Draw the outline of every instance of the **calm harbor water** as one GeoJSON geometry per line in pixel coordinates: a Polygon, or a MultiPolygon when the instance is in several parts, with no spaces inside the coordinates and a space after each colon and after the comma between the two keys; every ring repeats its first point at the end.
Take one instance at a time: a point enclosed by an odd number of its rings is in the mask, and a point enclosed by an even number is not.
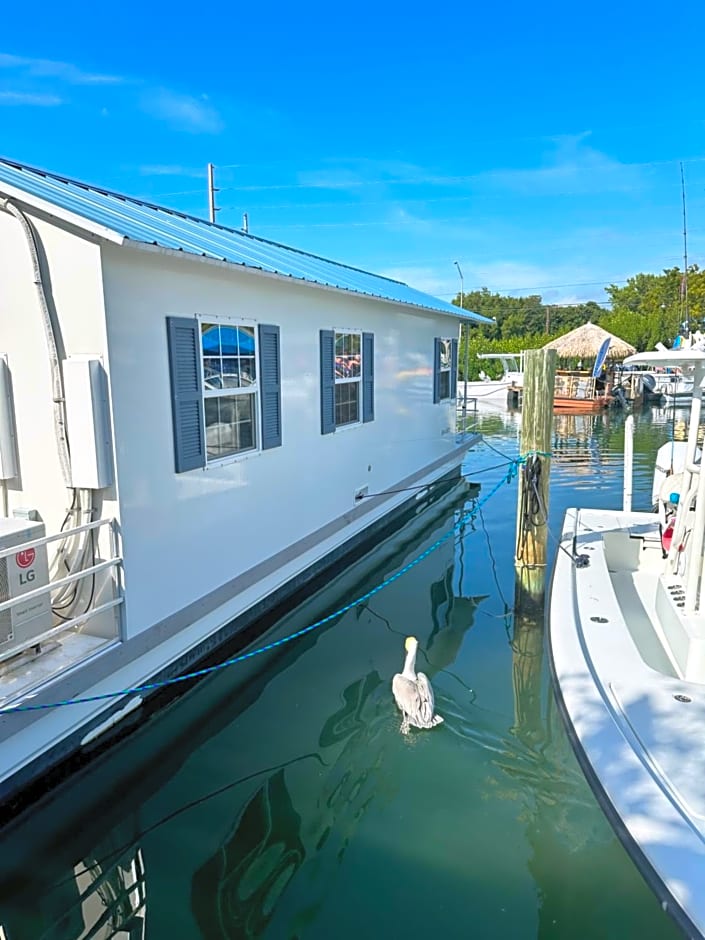
{"type": "MultiPolygon", "coordinates": [[[[550,692],[541,624],[513,618],[515,481],[500,488],[473,521],[375,596],[318,631],[204,680],[41,801],[0,836],[0,936],[7,940],[77,940],[81,938],[346,938],[350,937],[667,938],[678,936],[606,822],[573,756],[550,692]],[[402,665],[404,636],[416,634],[423,652],[419,664],[431,677],[444,724],[430,732],[402,735],[389,684],[402,665]]],[[[557,533],[566,507],[621,504],[624,415],[609,413],[598,416],[557,416],[553,448],[550,528],[557,533]]],[[[301,628],[368,591],[443,537],[473,504],[473,490],[462,483],[270,629],[266,641],[301,628]]],[[[464,472],[487,494],[507,474],[501,455],[518,454],[520,415],[479,414],[477,424],[487,440],[468,455],[464,472]]],[[[654,451],[669,437],[671,412],[651,408],[636,414],[634,508],[649,508],[654,451]]]]}

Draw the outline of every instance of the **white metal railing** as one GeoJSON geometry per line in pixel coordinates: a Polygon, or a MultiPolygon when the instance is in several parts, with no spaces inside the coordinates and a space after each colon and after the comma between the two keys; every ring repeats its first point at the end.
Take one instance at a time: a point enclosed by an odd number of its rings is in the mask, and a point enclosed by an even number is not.
{"type": "Polygon", "coordinates": [[[57,533],[37,539],[25,542],[7,549],[0,550],[0,559],[15,554],[19,551],[46,545],[52,542],[66,539],[86,531],[97,529],[104,526],[110,526],[111,548],[112,553],[117,556],[117,541],[116,522],[114,518],[99,520],[61,531],[57,533]]]}
{"type": "Polygon", "coordinates": [[[22,543],[0,551],[0,560],[26,550],[46,546],[54,542],[69,539],[86,532],[92,532],[103,527],[108,527],[110,557],[78,571],[16,596],[0,602],[0,613],[38,597],[50,595],[58,589],[111,568],[119,569],[114,583],[118,596],[103,603],[90,606],[86,611],[47,630],[27,638],[0,653],[0,663],[15,656],[26,650],[39,645],[55,635],[87,621],[104,612],[122,605],[124,600],[121,592],[119,570],[123,560],[118,550],[117,522],[114,518],[96,521],[78,526],[47,536],[22,543]]]}

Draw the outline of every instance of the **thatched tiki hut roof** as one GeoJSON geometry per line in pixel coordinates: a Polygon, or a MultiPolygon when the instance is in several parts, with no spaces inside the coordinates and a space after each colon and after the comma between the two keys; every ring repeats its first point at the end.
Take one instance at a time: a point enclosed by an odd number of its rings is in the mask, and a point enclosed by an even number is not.
{"type": "Polygon", "coordinates": [[[546,344],[543,348],[556,350],[560,358],[576,358],[583,359],[596,358],[600,348],[605,339],[611,338],[607,357],[613,359],[622,359],[637,352],[634,347],[595,324],[589,322],[546,344]]]}

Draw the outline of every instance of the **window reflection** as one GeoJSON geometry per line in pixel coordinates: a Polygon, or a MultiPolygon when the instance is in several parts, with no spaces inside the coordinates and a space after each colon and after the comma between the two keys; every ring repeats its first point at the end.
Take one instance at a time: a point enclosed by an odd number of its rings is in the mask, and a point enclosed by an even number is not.
{"type": "Polygon", "coordinates": [[[352,332],[335,332],[335,359],[334,364],[335,384],[335,426],[357,423],[360,419],[361,339],[361,334],[352,332]]]}
{"type": "Polygon", "coordinates": [[[257,448],[255,395],[257,384],[255,332],[254,326],[202,322],[201,337],[203,361],[204,401],[207,453],[208,460],[214,460],[257,448]],[[231,394],[236,390],[243,390],[240,394],[231,394]]]}
{"type": "Polygon", "coordinates": [[[451,379],[452,357],[452,343],[450,339],[440,339],[440,346],[439,381],[439,396],[442,401],[451,397],[451,379]]]}
{"type": "Polygon", "coordinates": [[[448,339],[442,339],[440,346],[440,359],[441,369],[451,369],[451,341],[448,339]]]}

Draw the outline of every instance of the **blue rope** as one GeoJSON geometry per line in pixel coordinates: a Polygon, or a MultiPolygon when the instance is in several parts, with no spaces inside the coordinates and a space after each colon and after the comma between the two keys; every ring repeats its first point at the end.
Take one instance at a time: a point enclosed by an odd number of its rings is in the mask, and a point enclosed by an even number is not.
{"type": "MultiPolygon", "coordinates": [[[[531,452],[510,460],[506,476],[502,477],[489,493],[475,504],[453,527],[428,548],[394,574],[369,591],[325,617],[295,632],[275,641],[217,664],[174,677],[126,689],[89,696],[76,697],[51,703],[20,705],[0,709],[0,716],[14,713],[47,710],[75,704],[85,704],[150,691],[208,675],[284,645],[338,618],[371,598],[404,575],[441,546],[463,526],[477,515],[481,509],[505,483],[509,483],[517,474],[519,466],[530,456],[537,452],[531,452]]],[[[541,452],[540,456],[550,456],[541,452]]]]}

